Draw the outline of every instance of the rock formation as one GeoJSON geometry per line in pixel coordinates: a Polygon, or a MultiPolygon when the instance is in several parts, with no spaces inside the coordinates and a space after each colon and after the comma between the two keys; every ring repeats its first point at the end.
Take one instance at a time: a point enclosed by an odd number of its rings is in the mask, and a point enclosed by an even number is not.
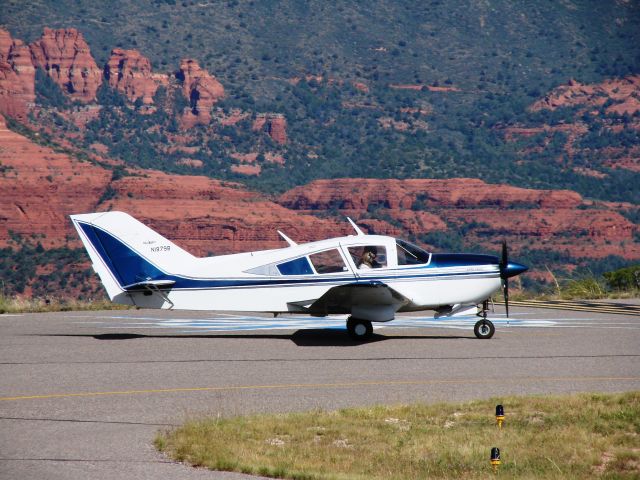
{"type": "MultiPolygon", "coordinates": [[[[443,180],[427,179],[395,180],[367,179],[345,179],[319,180],[284,193],[278,200],[281,205],[301,213],[335,212],[354,217],[377,233],[392,235],[408,233],[415,235],[459,228],[465,230],[467,239],[484,245],[485,238],[506,237],[515,248],[526,245],[530,248],[560,251],[579,257],[601,258],[611,254],[629,258],[640,258],[640,246],[632,242],[637,226],[607,205],[587,202],[576,192],[565,190],[537,190],[488,184],[478,179],[459,178],[443,180]]],[[[498,248],[494,245],[485,244],[489,248],[498,248]]]]}
{"type": "Polygon", "coordinates": [[[184,127],[189,128],[197,124],[208,124],[211,119],[211,107],[220,99],[224,96],[224,88],[220,82],[213,76],[199,66],[198,62],[192,59],[185,59],[181,61],[180,68],[176,75],[178,79],[182,84],[182,93],[189,102],[189,109],[183,114],[182,121],[184,127]]]}
{"type": "Polygon", "coordinates": [[[640,110],[640,75],[632,75],[619,79],[609,79],[598,84],[586,85],[571,79],[567,84],[557,87],[544,97],[533,104],[531,110],[549,109],[554,110],[560,107],[570,107],[580,105],[600,107],[609,102],[606,112],[621,115],[626,113],[631,115],[640,110]]]}
{"type": "Polygon", "coordinates": [[[471,207],[486,206],[504,207],[511,206],[574,208],[582,203],[582,199],[578,193],[567,190],[535,190],[508,186],[488,184],[478,179],[460,178],[447,180],[431,179],[388,180],[380,179],[345,179],[319,180],[303,186],[294,188],[281,196],[278,202],[289,208],[305,210],[318,210],[329,209],[336,206],[340,209],[357,210],[365,210],[373,205],[391,209],[410,209],[417,200],[427,207],[443,206],[471,207]]]}
{"type": "Polygon", "coordinates": [[[287,143],[286,122],[284,115],[275,113],[270,113],[268,114],[258,114],[252,125],[252,130],[257,131],[262,131],[266,133],[278,144],[283,145],[287,143]]]}
{"type": "Polygon", "coordinates": [[[105,79],[111,87],[121,92],[132,102],[140,97],[144,104],[152,104],[154,95],[159,85],[152,74],[150,61],[136,50],[125,50],[117,48],[112,50],[111,55],[105,67],[104,71],[105,79]]]}
{"type": "Polygon", "coordinates": [[[69,214],[91,211],[105,191],[111,179],[111,172],[88,162],[81,162],[64,153],[59,153],[48,147],[37,145],[25,137],[7,129],[2,116],[0,116],[0,194],[0,245],[6,245],[10,231],[28,238],[35,234],[43,237],[40,241],[45,248],[58,247],[66,243],[66,236],[73,234],[68,217],[69,214]]]}
{"type": "Polygon", "coordinates": [[[295,212],[248,190],[243,185],[215,180],[202,176],[171,175],[152,170],[130,170],[131,175],[113,181],[111,171],[88,162],[81,162],[70,156],[36,144],[25,137],[7,129],[2,116],[0,116],[0,192],[0,246],[6,246],[10,238],[9,231],[30,238],[33,234],[45,236],[40,240],[45,248],[54,248],[69,244],[75,247],[81,246],[68,219],[68,214],[119,209],[128,212],[197,255],[218,254],[280,247],[284,245],[276,230],[283,230],[292,238],[302,241],[316,240],[349,231],[348,225],[295,212]],[[177,208],[167,208],[168,202],[177,208]]]}
{"type": "Polygon", "coordinates": [[[8,31],[0,29],[0,113],[23,121],[26,120],[27,111],[30,105],[35,99],[35,70],[32,63],[29,48],[20,40],[13,40],[8,31]]]}
{"type": "Polygon", "coordinates": [[[35,66],[42,69],[73,99],[85,103],[95,100],[97,90],[102,82],[102,70],[98,67],[82,34],[74,28],[62,29],[55,29],[45,28],[42,37],[30,45],[31,55],[35,66]]]}

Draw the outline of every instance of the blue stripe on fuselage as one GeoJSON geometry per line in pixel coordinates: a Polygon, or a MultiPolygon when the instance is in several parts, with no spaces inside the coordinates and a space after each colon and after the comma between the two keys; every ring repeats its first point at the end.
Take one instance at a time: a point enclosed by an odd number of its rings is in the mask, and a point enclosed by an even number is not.
{"type": "Polygon", "coordinates": [[[443,268],[478,265],[494,265],[498,268],[499,262],[498,257],[490,255],[458,253],[436,253],[432,255],[430,266],[432,268],[443,268]]]}
{"type": "Polygon", "coordinates": [[[497,269],[498,258],[486,255],[462,254],[433,254],[431,264],[418,267],[387,270],[388,274],[356,278],[352,275],[340,277],[321,277],[313,274],[307,278],[288,279],[281,277],[264,277],[257,279],[236,278],[216,279],[198,279],[165,273],[122,241],[99,227],[81,222],[77,222],[95,249],[121,286],[128,285],[147,280],[171,280],[176,283],[170,287],[160,288],[162,290],[266,287],[291,286],[305,286],[330,283],[335,284],[386,282],[419,279],[478,276],[487,277],[496,277],[499,273],[497,269]],[[482,272],[453,272],[427,273],[430,269],[461,267],[487,264],[496,266],[496,271],[482,272]],[[415,272],[421,269],[425,274],[393,275],[405,271],[415,272]]]}

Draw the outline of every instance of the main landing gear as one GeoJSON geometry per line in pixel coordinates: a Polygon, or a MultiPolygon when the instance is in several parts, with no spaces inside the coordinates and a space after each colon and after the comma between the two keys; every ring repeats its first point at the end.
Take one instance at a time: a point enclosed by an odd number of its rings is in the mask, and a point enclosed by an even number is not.
{"type": "Polygon", "coordinates": [[[492,322],[487,319],[487,312],[489,308],[488,301],[489,300],[485,300],[482,305],[482,310],[476,314],[482,319],[475,323],[474,329],[474,333],[478,339],[489,339],[493,336],[495,332],[495,328],[492,322]]]}
{"type": "Polygon", "coordinates": [[[362,341],[366,340],[370,338],[373,332],[371,321],[359,319],[353,317],[349,317],[347,321],[347,330],[349,335],[353,340],[362,341]]]}

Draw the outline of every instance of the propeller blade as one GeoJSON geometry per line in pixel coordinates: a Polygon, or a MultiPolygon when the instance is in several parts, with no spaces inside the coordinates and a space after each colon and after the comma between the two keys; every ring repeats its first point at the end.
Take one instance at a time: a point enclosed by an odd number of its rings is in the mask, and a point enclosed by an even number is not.
{"type": "Polygon", "coordinates": [[[507,319],[509,316],[509,294],[508,279],[504,277],[503,282],[503,297],[504,295],[506,313],[507,319]]]}
{"type": "Polygon", "coordinates": [[[504,278],[504,273],[506,273],[506,270],[508,266],[508,250],[506,240],[503,240],[502,245],[502,252],[500,264],[500,268],[501,274],[504,278]]]}
{"type": "Polygon", "coordinates": [[[506,316],[509,317],[509,306],[508,302],[509,298],[508,283],[508,279],[507,270],[509,265],[508,258],[508,251],[507,244],[506,240],[503,240],[502,245],[501,259],[499,265],[500,274],[502,281],[503,290],[503,294],[505,302],[506,316]]]}

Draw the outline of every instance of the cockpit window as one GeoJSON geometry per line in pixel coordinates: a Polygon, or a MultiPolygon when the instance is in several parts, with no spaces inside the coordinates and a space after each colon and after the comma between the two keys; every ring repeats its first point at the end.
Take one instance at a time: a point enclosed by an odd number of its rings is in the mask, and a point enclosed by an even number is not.
{"type": "Polygon", "coordinates": [[[333,249],[309,255],[309,258],[317,273],[322,274],[341,272],[348,270],[340,254],[337,249],[333,249]]]}
{"type": "Polygon", "coordinates": [[[411,243],[396,238],[398,265],[410,265],[425,264],[429,262],[430,254],[419,247],[411,243]]]}
{"type": "Polygon", "coordinates": [[[348,250],[352,258],[358,269],[382,268],[387,266],[387,260],[386,249],[384,246],[368,245],[367,246],[349,247],[348,250]]]}
{"type": "Polygon", "coordinates": [[[277,265],[278,272],[283,275],[306,275],[313,274],[313,271],[309,262],[305,256],[300,258],[285,262],[277,265]]]}

